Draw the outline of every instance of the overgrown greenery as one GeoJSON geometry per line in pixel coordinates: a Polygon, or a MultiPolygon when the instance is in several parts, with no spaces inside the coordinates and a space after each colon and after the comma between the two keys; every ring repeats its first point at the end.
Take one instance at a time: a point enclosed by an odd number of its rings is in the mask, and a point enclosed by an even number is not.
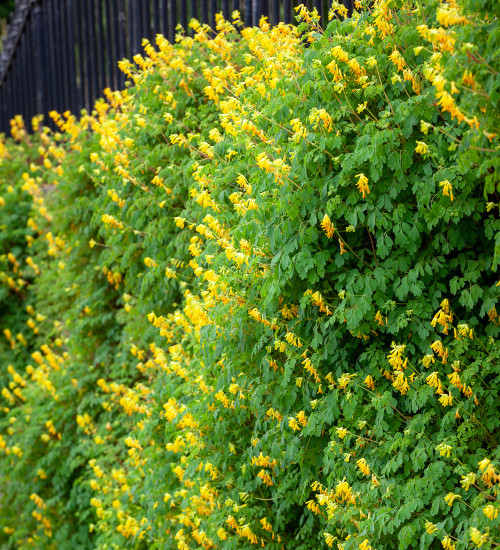
{"type": "Polygon", "coordinates": [[[401,0],[357,5],[353,17],[346,20],[343,6],[334,3],[324,32],[315,13],[298,7],[299,26],[243,28],[236,12],[232,24],[218,18],[216,33],[197,23],[172,46],[160,36],[155,47],[144,42],[145,55],[120,65],[134,85],[122,93],[110,91],[83,119],[51,112],[60,134],[41,127],[28,137],[19,118],[0,150],[0,210],[5,228],[0,239],[2,407],[0,422],[0,540],[6,548],[244,549],[259,545],[271,549],[493,548],[498,546],[499,421],[499,369],[496,258],[498,254],[498,29],[492,4],[414,3],[401,0]]]}

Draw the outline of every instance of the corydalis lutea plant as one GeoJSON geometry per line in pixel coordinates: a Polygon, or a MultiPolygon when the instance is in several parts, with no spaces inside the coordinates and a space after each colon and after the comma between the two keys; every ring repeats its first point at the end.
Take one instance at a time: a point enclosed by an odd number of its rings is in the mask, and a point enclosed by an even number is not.
{"type": "MultiPolygon", "coordinates": [[[[103,342],[104,353],[69,433],[92,443],[88,474],[97,547],[251,548],[258,544],[268,548],[449,548],[484,547],[497,545],[498,427],[496,278],[492,274],[493,237],[498,223],[483,199],[484,180],[460,159],[481,115],[470,109],[461,123],[438,104],[437,90],[426,77],[442,49],[448,56],[451,28],[438,30],[438,10],[450,6],[377,3],[345,21],[333,20],[323,34],[314,13],[298,8],[308,49],[288,26],[243,30],[237,46],[228,39],[233,30],[220,19],[219,35],[211,41],[207,28],[194,24],[195,36],[180,38],[176,48],[159,39],[157,52],[147,44],[146,56],[123,66],[137,84],[134,92],[99,105],[94,130],[101,144],[94,144],[82,169],[96,182],[92,237],[81,226],[71,239],[75,274],[81,258],[92,254],[104,284],[124,295],[103,309],[96,295],[86,311],[83,300],[71,315],[82,319],[71,341],[71,353],[90,352],[82,332],[105,318],[115,333],[103,342]],[[117,336],[122,339],[116,359],[110,357],[117,336]],[[416,24],[430,28],[424,37],[416,24]]],[[[58,421],[45,429],[50,439],[57,439],[58,421]]],[[[65,236],[75,228],[59,224],[65,236]]]]}

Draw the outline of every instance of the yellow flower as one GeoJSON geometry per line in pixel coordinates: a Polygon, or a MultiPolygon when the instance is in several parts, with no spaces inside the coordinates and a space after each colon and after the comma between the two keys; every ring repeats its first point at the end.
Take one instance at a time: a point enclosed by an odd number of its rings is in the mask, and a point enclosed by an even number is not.
{"type": "Polygon", "coordinates": [[[426,383],[431,387],[438,387],[439,385],[438,372],[436,371],[434,372],[432,372],[426,379],[426,383]]]}
{"type": "Polygon", "coordinates": [[[455,544],[453,543],[451,538],[449,537],[451,536],[446,535],[441,541],[444,550],[455,550],[456,548],[455,544]]]}
{"type": "Polygon", "coordinates": [[[300,427],[296,419],[292,417],[289,417],[289,421],[288,422],[289,426],[292,430],[296,431],[300,430],[300,427]]]}
{"type": "Polygon", "coordinates": [[[477,528],[473,527],[471,527],[470,532],[470,536],[471,540],[476,546],[480,547],[486,542],[488,538],[488,534],[482,534],[477,528]]]}
{"type": "Polygon", "coordinates": [[[492,505],[490,504],[486,506],[483,509],[484,514],[491,520],[497,518],[498,514],[498,508],[496,508],[492,505]]]}
{"type": "Polygon", "coordinates": [[[328,215],[326,213],[320,224],[325,233],[328,238],[332,237],[335,231],[335,227],[332,223],[328,215]]]}
{"type": "Polygon", "coordinates": [[[370,190],[367,184],[368,184],[368,178],[362,173],[355,175],[358,179],[357,183],[355,184],[357,185],[359,190],[362,194],[362,197],[365,198],[366,194],[370,194],[370,190]]]}
{"type": "Polygon", "coordinates": [[[345,428],[339,427],[337,427],[336,430],[337,434],[340,439],[344,439],[346,436],[348,432],[345,428]]]}
{"type": "Polygon", "coordinates": [[[389,57],[393,64],[397,66],[399,72],[403,70],[405,65],[405,61],[403,57],[401,55],[398,50],[394,50],[390,56],[389,57]]]}
{"type": "Polygon", "coordinates": [[[474,484],[476,480],[476,476],[477,475],[472,472],[471,472],[465,476],[462,476],[460,484],[467,491],[470,487],[470,486],[474,484]]]}
{"type": "Polygon", "coordinates": [[[445,394],[444,393],[440,395],[439,401],[444,407],[452,405],[453,399],[451,393],[445,394]]]}
{"type": "Polygon", "coordinates": [[[333,544],[336,539],[332,534],[325,532],[322,534],[324,535],[326,544],[330,547],[333,547],[333,544]]]}
{"type": "Polygon", "coordinates": [[[460,495],[449,492],[444,498],[445,502],[451,507],[453,504],[454,500],[458,499],[462,499],[460,495]]]}
{"type": "Polygon", "coordinates": [[[452,186],[450,182],[446,179],[446,180],[439,182],[439,186],[443,187],[442,192],[443,190],[443,195],[448,196],[452,202],[454,198],[452,190],[452,186]]]}
{"type": "Polygon", "coordinates": [[[391,353],[387,357],[389,364],[396,370],[401,370],[406,367],[407,360],[403,361],[402,355],[403,355],[406,345],[398,345],[394,342],[392,342],[391,347],[391,353]]]}
{"type": "Polygon", "coordinates": [[[365,102],[358,105],[357,107],[357,111],[358,113],[362,113],[367,107],[367,101],[365,101],[365,102]]]}
{"type": "Polygon", "coordinates": [[[367,476],[370,474],[370,470],[369,466],[364,458],[360,458],[362,459],[357,460],[356,464],[362,473],[367,476]]]}
{"type": "Polygon", "coordinates": [[[437,446],[436,446],[435,450],[439,451],[441,457],[442,456],[446,456],[448,459],[450,456],[450,454],[453,449],[453,447],[444,443],[441,443],[437,446]]]}
{"type": "Polygon", "coordinates": [[[300,424],[304,427],[306,426],[307,422],[307,418],[304,412],[305,411],[301,411],[295,415],[300,424]]]}
{"type": "Polygon", "coordinates": [[[422,120],[421,123],[421,130],[423,134],[427,135],[430,128],[432,128],[432,124],[429,123],[422,120]]]}
{"type": "Polygon", "coordinates": [[[423,155],[427,153],[428,153],[429,149],[428,145],[424,142],[420,141],[417,141],[417,146],[415,147],[415,151],[420,154],[423,155]]]}
{"type": "Polygon", "coordinates": [[[365,378],[364,383],[368,388],[373,390],[374,388],[374,383],[373,379],[371,375],[369,375],[365,378]]]}
{"type": "Polygon", "coordinates": [[[426,521],[425,525],[425,529],[427,533],[432,534],[439,529],[438,528],[435,524],[431,523],[433,522],[426,521]]]}
{"type": "MultiPolygon", "coordinates": [[[[380,311],[381,310],[378,310],[374,318],[374,320],[378,322],[378,325],[380,325],[384,326],[384,319],[380,311]]],[[[387,319],[386,320],[387,322],[387,319]]]]}
{"type": "Polygon", "coordinates": [[[484,459],[478,463],[479,468],[482,472],[483,471],[488,467],[491,462],[489,459],[486,458],[484,459]]]}

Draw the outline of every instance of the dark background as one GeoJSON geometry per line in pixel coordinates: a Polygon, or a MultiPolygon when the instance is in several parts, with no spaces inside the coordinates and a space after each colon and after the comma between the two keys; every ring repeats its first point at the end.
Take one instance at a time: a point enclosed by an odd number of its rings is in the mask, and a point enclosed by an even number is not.
{"type": "Polygon", "coordinates": [[[9,13],[14,10],[15,4],[15,0],[0,0],[0,18],[8,19],[7,18],[9,13]]]}

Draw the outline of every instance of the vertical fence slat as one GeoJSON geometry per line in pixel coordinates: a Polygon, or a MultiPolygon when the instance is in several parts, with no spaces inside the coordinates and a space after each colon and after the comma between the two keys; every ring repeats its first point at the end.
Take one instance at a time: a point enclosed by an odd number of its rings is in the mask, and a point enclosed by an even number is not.
{"type": "Polygon", "coordinates": [[[168,7],[166,3],[162,1],[162,32],[163,36],[167,39],[169,39],[169,30],[168,19],[169,21],[168,7]]]}
{"type": "MultiPolygon", "coordinates": [[[[170,16],[171,16],[170,20],[171,34],[171,42],[174,43],[175,41],[176,32],[176,28],[178,20],[178,13],[177,0],[171,0],[171,11],[170,16]]],[[[185,0],[180,0],[183,1],[185,0]]]]}
{"type": "Polygon", "coordinates": [[[44,102],[40,111],[46,115],[48,105],[50,102],[49,92],[50,72],[48,65],[47,30],[46,15],[46,11],[40,8],[40,18],[41,34],[40,34],[42,42],[41,51],[41,62],[40,67],[42,75],[40,82],[42,83],[44,93],[43,94],[44,102]]]}
{"type": "Polygon", "coordinates": [[[13,106],[12,103],[10,91],[10,72],[6,77],[4,81],[5,93],[6,98],[6,102],[9,106],[10,111],[7,113],[6,122],[6,129],[7,135],[9,132],[10,124],[10,120],[12,117],[13,106]]]}
{"type": "Polygon", "coordinates": [[[51,0],[45,0],[46,6],[50,7],[46,9],[42,9],[43,14],[44,36],[44,59],[43,68],[45,75],[44,82],[45,80],[46,104],[44,107],[44,113],[46,113],[54,108],[55,101],[54,96],[55,92],[54,87],[53,68],[51,46],[51,32],[50,9],[51,0]]]}
{"type": "Polygon", "coordinates": [[[201,14],[200,18],[202,23],[208,23],[208,0],[202,1],[201,4],[201,14]]]}
{"type": "Polygon", "coordinates": [[[87,72],[87,64],[85,61],[86,56],[88,55],[86,49],[86,40],[85,38],[87,30],[85,22],[85,7],[84,0],[81,0],[77,3],[78,9],[75,14],[78,32],[78,80],[80,88],[80,98],[82,109],[88,104],[90,103],[89,94],[87,72]]]}
{"type": "Polygon", "coordinates": [[[24,52],[23,36],[21,36],[20,40],[17,47],[17,65],[18,81],[18,85],[17,94],[19,98],[19,115],[20,113],[26,122],[26,115],[25,102],[26,98],[25,94],[26,88],[25,81],[24,52]]]}
{"type": "Polygon", "coordinates": [[[105,0],[104,10],[105,16],[105,24],[103,25],[106,43],[107,79],[105,84],[114,90],[117,86],[115,75],[116,72],[115,67],[117,54],[113,49],[113,38],[112,34],[113,28],[111,17],[111,9],[110,0],[105,0]]]}
{"type": "Polygon", "coordinates": [[[135,9],[134,7],[135,19],[136,19],[134,29],[134,49],[131,53],[131,57],[141,51],[141,44],[143,36],[143,30],[144,26],[143,17],[142,0],[135,0],[135,9]]]}
{"type": "Polygon", "coordinates": [[[78,112],[82,107],[80,92],[77,83],[77,71],[75,49],[76,45],[75,22],[75,10],[72,0],[66,0],[66,21],[68,45],[68,65],[69,69],[68,74],[68,79],[71,97],[70,102],[68,106],[74,114],[78,114],[78,112]]]}
{"type": "MultiPolygon", "coordinates": [[[[15,108],[13,104],[11,85],[11,75],[10,72],[7,76],[5,84],[6,84],[7,96],[7,101],[11,108],[11,113],[10,111],[8,115],[9,123],[10,123],[10,119],[15,115],[13,113],[15,108]]],[[[10,124],[9,125],[8,123],[8,129],[10,126],[10,124]]]]}
{"type": "Polygon", "coordinates": [[[269,17],[269,0],[253,0],[253,6],[254,10],[253,17],[253,24],[258,27],[261,17],[269,17]]]}
{"type": "Polygon", "coordinates": [[[142,52],[142,40],[145,38],[149,39],[149,0],[142,0],[140,3],[140,10],[141,16],[140,21],[141,25],[139,29],[139,34],[140,36],[138,44],[139,46],[138,52],[142,52]]]}
{"type": "Polygon", "coordinates": [[[16,102],[16,115],[22,115],[22,95],[21,91],[22,87],[22,77],[20,69],[21,65],[20,53],[19,48],[16,53],[15,60],[15,64],[13,68],[16,79],[15,88],[14,90],[16,102]]]}
{"type": "Polygon", "coordinates": [[[24,105],[25,113],[25,117],[30,120],[34,113],[33,114],[31,106],[32,88],[32,80],[30,70],[30,58],[31,54],[29,46],[29,33],[25,30],[22,37],[23,43],[23,54],[24,62],[23,60],[24,67],[23,84],[25,95],[25,107],[24,105]]]}
{"type": "Polygon", "coordinates": [[[35,17],[34,10],[32,10],[28,20],[28,33],[30,38],[29,43],[29,51],[31,67],[30,72],[32,98],[31,96],[31,107],[33,115],[42,114],[42,113],[38,111],[37,102],[38,84],[36,78],[37,73],[36,62],[36,49],[37,47],[35,31],[35,23],[34,21],[35,17]]]}
{"type": "Polygon", "coordinates": [[[155,40],[157,34],[161,33],[160,26],[160,15],[161,11],[160,7],[159,0],[153,0],[152,14],[153,22],[152,26],[153,30],[153,40],[155,40]]]}
{"type": "Polygon", "coordinates": [[[33,59],[34,69],[33,73],[34,79],[34,87],[36,91],[35,96],[35,110],[37,114],[43,114],[43,96],[44,90],[41,77],[42,73],[42,54],[43,42],[41,24],[41,18],[40,13],[41,9],[38,3],[33,8],[32,16],[30,22],[30,30],[33,37],[33,59]]]}
{"type": "Polygon", "coordinates": [[[60,53],[60,59],[61,65],[59,69],[62,73],[60,78],[62,90],[62,99],[60,107],[61,112],[63,112],[69,108],[70,100],[69,73],[69,58],[70,52],[68,47],[66,17],[66,4],[65,0],[57,0],[58,8],[58,14],[57,23],[59,35],[60,53]]]}
{"type": "Polygon", "coordinates": [[[320,18],[320,25],[324,26],[324,4],[323,0],[314,0],[313,5],[316,9],[320,18]]]}
{"type": "Polygon", "coordinates": [[[78,39],[77,40],[78,66],[78,83],[80,95],[80,108],[83,108],[87,104],[88,92],[86,74],[86,67],[84,50],[85,38],[85,33],[84,18],[85,8],[83,0],[80,0],[76,5],[72,4],[77,8],[74,12],[74,19],[76,23],[75,27],[78,39]]]}
{"type": "Polygon", "coordinates": [[[209,0],[210,3],[209,6],[208,24],[213,28],[215,28],[215,16],[217,9],[217,4],[216,0],[209,0]]]}
{"type": "Polygon", "coordinates": [[[272,25],[277,25],[280,20],[280,12],[279,14],[280,8],[280,4],[279,0],[272,0],[271,18],[270,19],[272,25]]]}
{"type": "Polygon", "coordinates": [[[28,77],[26,69],[26,63],[25,38],[24,34],[23,34],[18,45],[20,52],[19,60],[20,64],[19,70],[20,74],[20,87],[19,92],[21,103],[21,109],[20,111],[22,115],[24,120],[28,123],[28,113],[27,106],[28,102],[27,89],[27,83],[28,77]]]}
{"type": "Polygon", "coordinates": [[[14,90],[16,103],[16,110],[15,115],[22,115],[22,96],[21,92],[22,84],[22,80],[21,71],[19,70],[21,65],[20,60],[20,51],[18,47],[15,56],[13,68],[15,77],[15,86],[14,90]]]}
{"type": "Polygon", "coordinates": [[[61,58],[61,51],[60,34],[58,26],[58,15],[57,0],[51,0],[51,3],[49,17],[51,33],[51,42],[52,40],[51,48],[52,52],[51,59],[53,69],[52,78],[53,76],[54,94],[54,102],[53,109],[59,111],[63,102],[61,82],[59,77],[61,58]]]}
{"type": "Polygon", "coordinates": [[[283,15],[283,19],[286,24],[288,24],[292,23],[292,0],[284,0],[283,4],[283,8],[284,12],[283,15]]]}
{"type": "Polygon", "coordinates": [[[111,18],[113,29],[115,60],[115,65],[116,85],[118,89],[123,89],[124,86],[125,76],[121,70],[117,67],[117,63],[124,58],[126,54],[125,19],[125,15],[123,3],[118,4],[118,0],[111,0],[112,2],[111,6],[112,12],[111,18]]]}
{"type": "Polygon", "coordinates": [[[57,0],[51,0],[51,7],[49,15],[49,19],[51,32],[51,42],[52,40],[51,49],[52,53],[51,57],[52,69],[52,84],[54,88],[53,100],[55,100],[52,109],[59,110],[62,103],[62,98],[61,87],[59,84],[59,79],[58,75],[60,68],[60,37],[57,26],[57,0]],[[53,47],[55,43],[57,47],[53,47]]]}
{"type": "Polygon", "coordinates": [[[104,4],[102,0],[97,0],[95,7],[96,11],[96,41],[98,54],[96,57],[99,66],[98,73],[98,97],[102,96],[103,89],[109,85],[109,80],[106,73],[106,59],[111,53],[105,46],[104,24],[105,18],[103,14],[104,4]]]}
{"type": "Polygon", "coordinates": [[[91,51],[91,31],[90,29],[91,25],[89,19],[90,9],[92,0],[80,0],[83,8],[83,48],[81,53],[85,63],[85,71],[86,105],[89,110],[93,103],[94,79],[93,67],[94,61],[92,57],[94,52],[91,51]]]}
{"type": "Polygon", "coordinates": [[[154,31],[152,23],[152,19],[151,0],[145,0],[144,7],[144,12],[145,26],[147,33],[143,37],[147,37],[150,42],[154,41],[154,31]]]}
{"type": "Polygon", "coordinates": [[[89,57],[91,57],[91,68],[93,77],[92,104],[88,107],[92,108],[95,102],[102,94],[102,90],[100,84],[100,66],[102,62],[102,58],[99,56],[97,31],[96,27],[97,27],[96,15],[98,5],[101,5],[101,0],[90,0],[89,8],[90,20],[89,24],[90,32],[89,36],[90,38],[89,57]]]}
{"type": "MultiPolygon", "coordinates": [[[[10,88],[11,100],[14,104],[14,107],[13,116],[16,116],[18,113],[18,94],[16,93],[16,89],[17,85],[15,72],[13,71],[11,75],[10,84],[10,88]]],[[[15,59],[14,57],[13,64],[15,63],[15,59]]]]}
{"type": "Polygon", "coordinates": [[[13,69],[15,77],[15,84],[14,91],[15,89],[16,111],[15,115],[22,115],[22,85],[21,64],[21,52],[19,46],[16,50],[15,56],[13,64],[13,69]]]}
{"type": "Polygon", "coordinates": [[[252,18],[252,0],[244,0],[244,7],[242,17],[244,22],[246,26],[251,26],[253,25],[252,18]]]}
{"type": "Polygon", "coordinates": [[[196,19],[200,21],[201,19],[201,14],[199,10],[198,9],[196,0],[191,0],[190,5],[190,19],[196,19]]]}
{"type": "Polygon", "coordinates": [[[325,29],[328,23],[328,13],[329,7],[328,3],[323,0],[322,4],[321,17],[321,21],[323,29],[325,29]]]}
{"type": "Polygon", "coordinates": [[[13,78],[12,87],[12,95],[14,102],[14,115],[19,115],[19,107],[20,103],[18,90],[19,88],[19,74],[16,70],[17,60],[17,51],[14,55],[14,58],[12,62],[12,74],[13,78]]]}
{"type": "Polygon", "coordinates": [[[131,57],[136,54],[140,53],[141,49],[141,45],[144,25],[143,19],[143,15],[142,4],[141,0],[134,0],[134,10],[132,16],[135,20],[134,30],[133,49],[131,53],[131,57]]]}
{"type": "Polygon", "coordinates": [[[66,4],[65,0],[57,0],[58,8],[58,26],[60,35],[61,55],[61,68],[60,66],[62,85],[62,102],[60,108],[61,112],[65,111],[69,108],[70,102],[70,89],[69,76],[70,72],[69,63],[70,50],[67,46],[68,42],[67,37],[68,29],[66,23],[66,4]]]}
{"type": "Polygon", "coordinates": [[[17,114],[17,95],[15,92],[15,86],[14,75],[15,74],[11,73],[11,77],[9,80],[9,91],[11,99],[11,103],[15,104],[14,105],[14,110],[12,114],[11,118],[17,114]]]}
{"type": "Polygon", "coordinates": [[[188,20],[187,19],[187,1],[181,1],[180,6],[180,23],[185,31],[187,31],[188,20]]]}
{"type": "Polygon", "coordinates": [[[127,54],[130,59],[131,56],[131,50],[133,50],[132,42],[134,34],[134,24],[136,20],[134,12],[135,4],[135,0],[127,0],[127,11],[128,23],[127,28],[128,34],[127,39],[128,37],[127,44],[127,54]]]}
{"type": "Polygon", "coordinates": [[[65,0],[55,0],[54,11],[54,31],[57,37],[56,40],[56,78],[58,82],[59,92],[57,110],[61,113],[67,109],[69,94],[67,76],[67,57],[68,53],[65,47],[65,40],[64,38],[66,31],[63,19],[63,10],[62,5],[65,0]]]}
{"type": "MultiPolygon", "coordinates": [[[[34,104],[33,69],[32,57],[33,53],[32,40],[32,36],[30,32],[30,16],[28,16],[25,27],[24,35],[25,45],[25,54],[26,66],[27,80],[24,81],[27,97],[27,104],[26,109],[28,114],[27,116],[31,119],[35,115],[34,104]]],[[[0,131],[3,129],[0,125],[0,131]]]]}

